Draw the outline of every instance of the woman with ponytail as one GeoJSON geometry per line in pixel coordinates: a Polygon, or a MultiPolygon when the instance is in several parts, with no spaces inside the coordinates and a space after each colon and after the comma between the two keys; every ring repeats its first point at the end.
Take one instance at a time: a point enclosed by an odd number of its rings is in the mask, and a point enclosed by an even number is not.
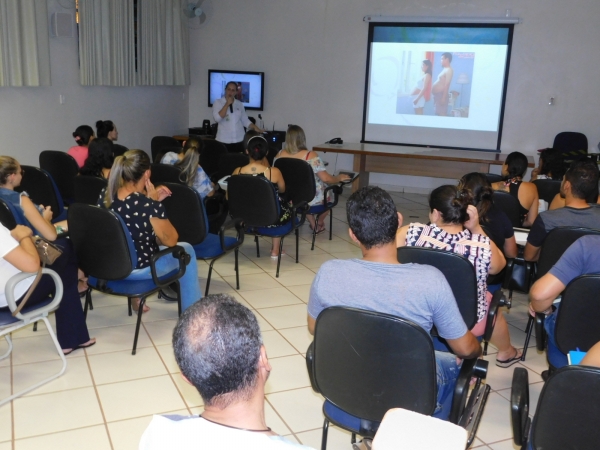
{"type": "MultiPolygon", "coordinates": [[[[471,331],[476,336],[482,336],[485,330],[486,320],[492,296],[487,290],[487,274],[497,274],[504,268],[506,261],[502,253],[481,227],[477,208],[472,205],[473,197],[469,190],[460,190],[455,186],[445,185],[437,188],[431,192],[429,200],[430,212],[429,216],[430,224],[412,223],[399,229],[396,238],[397,247],[416,246],[440,249],[460,254],[468,259],[475,268],[477,279],[478,305],[477,315],[478,321],[471,331]]],[[[520,360],[521,352],[511,345],[508,326],[501,312],[497,316],[491,342],[498,350],[496,364],[500,367],[509,367],[520,360]]]]}
{"type": "Polygon", "coordinates": [[[96,122],[97,138],[107,138],[114,142],[118,140],[118,131],[116,125],[110,120],[100,120],[96,122]]]}
{"type": "MultiPolygon", "coordinates": [[[[201,144],[201,141],[195,138],[190,138],[184,143],[182,157],[173,162],[175,166],[181,169],[180,179],[189,186],[194,188],[202,198],[209,197],[214,194],[214,187],[208,176],[199,164],[201,144]]],[[[164,162],[166,157],[173,152],[168,152],[162,160],[164,162]]]]}
{"type": "MultiPolygon", "coordinates": [[[[282,197],[285,191],[285,182],[279,169],[270,166],[265,162],[268,151],[268,144],[265,138],[260,134],[248,137],[248,132],[245,140],[246,144],[246,152],[250,158],[250,162],[248,165],[234,169],[233,175],[245,174],[265,177],[274,185],[280,204],[280,215],[279,220],[271,226],[278,226],[286,223],[291,220],[291,210],[282,197]]],[[[279,248],[280,238],[272,238],[271,258],[277,259],[279,255],[279,248]]]]}
{"type": "MultiPolygon", "coordinates": [[[[108,181],[106,191],[101,194],[100,202],[107,208],[111,209],[122,217],[131,235],[137,254],[136,268],[128,278],[128,280],[149,278],[150,274],[150,261],[153,255],[159,251],[159,245],[167,247],[180,245],[192,256],[184,275],[180,280],[182,311],[201,298],[201,294],[195,253],[190,244],[178,242],[178,233],[168,219],[164,207],[160,202],[172,194],[165,186],[154,187],[150,180],[150,160],[147,154],[140,150],[131,150],[115,159],[108,181]]],[[[162,275],[176,269],[179,263],[175,258],[164,257],[159,259],[156,265],[158,274],[162,275]]],[[[139,297],[133,305],[136,312],[139,305],[139,297]]],[[[144,312],[148,311],[150,307],[144,306],[144,312]]]]}
{"type": "Polygon", "coordinates": [[[94,132],[91,126],[85,125],[81,125],[71,134],[76,141],[77,145],[70,148],[67,153],[73,157],[76,161],[79,167],[82,168],[88,156],[88,147],[90,143],[94,138],[94,132]]]}

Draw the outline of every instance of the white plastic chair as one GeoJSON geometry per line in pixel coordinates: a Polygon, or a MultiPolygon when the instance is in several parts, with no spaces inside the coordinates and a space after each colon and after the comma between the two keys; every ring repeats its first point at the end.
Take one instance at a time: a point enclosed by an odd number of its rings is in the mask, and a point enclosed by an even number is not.
{"type": "Polygon", "coordinates": [[[27,273],[23,272],[15,275],[9,279],[6,285],[5,292],[9,310],[0,311],[0,338],[4,337],[8,344],[8,350],[4,355],[0,356],[0,360],[6,358],[11,354],[13,347],[11,337],[11,333],[30,324],[40,320],[43,320],[54,343],[57,351],[62,361],[62,366],[59,372],[19,392],[0,400],[0,406],[5,404],[61,376],[66,370],[67,362],[56,336],[48,319],[48,314],[58,308],[63,295],[63,284],[58,274],[54,271],[50,269],[44,268],[42,272],[52,277],[56,287],[54,298],[50,298],[38,304],[29,306],[27,305],[13,318],[12,313],[17,307],[16,300],[14,297],[15,288],[18,283],[30,277],[35,277],[36,273],[27,273]]]}

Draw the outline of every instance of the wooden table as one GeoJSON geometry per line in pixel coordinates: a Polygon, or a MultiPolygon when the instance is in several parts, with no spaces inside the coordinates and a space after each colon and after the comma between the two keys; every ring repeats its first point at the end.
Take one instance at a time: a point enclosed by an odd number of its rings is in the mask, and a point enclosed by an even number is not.
{"type": "MultiPolygon", "coordinates": [[[[340,145],[330,144],[323,144],[313,147],[312,151],[350,154],[354,155],[353,170],[360,173],[360,177],[353,183],[353,192],[360,188],[369,184],[369,176],[370,172],[432,177],[454,179],[459,179],[464,175],[471,172],[489,173],[492,165],[502,165],[508,154],[491,152],[402,146],[362,143],[345,143],[340,145]]],[[[532,156],[528,156],[528,167],[534,167],[534,160],[532,156]]]]}

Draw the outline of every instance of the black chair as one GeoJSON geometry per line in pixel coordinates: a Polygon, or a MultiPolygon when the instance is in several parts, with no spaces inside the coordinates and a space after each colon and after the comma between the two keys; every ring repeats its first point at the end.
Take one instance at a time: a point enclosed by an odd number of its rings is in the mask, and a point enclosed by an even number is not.
{"type": "Polygon", "coordinates": [[[228,181],[228,197],[230,216],[243,220],[246,233],[254,235],[257,249],[257,256],[260,257],[258,236],[281,237],[276,275],[278,278],[284,239],[290,233],[295,232],[296,238],[296,264],[299,260],[299,236],[298,229],[304,223],[308,206],[305,202],[292,205],[292,219],[284,225],[270,226],[278,222],[280,207],[275,190],[271,182],[263,177],[242,174],[230,177],[228,181]]]}
{"type": "Polygon", "coordinates": [[[529,388],[527,371],[523,368],[514,369],[511,393],[511,416],[514,442],[518,447],[529,448],[528,445],[537,450],[592,449],[597,448],[600,441],[600,427],[598,427],[598,406],[600,402],[600,368],[587,366],[566,366],[556,371],[545,383],[539,398],[533,421],[529,417],[529,388]]]}
{"type": "MultiPolygon", "coordinates": [[[[247,154],[241,153],[225,153],[220,157],[218,164],[218,170],[213,174],[214,182],[216,182],[223,177],[229,175],[233,173],[236,168],[242,167],[249,164],[249,158],[247,154]]],[[[287,185],[286,188],[287,191],[287,185]]]]}
{"type": "Polygon", "coordinates": [[[79,176],[74,179],[75,194],[74,203],[82,203],[92,205],[97,205],[101,191],[107,187],[107,180],[103,178],[90,176],[79,176]]]}
{"type": "Polygon", "coordinates": [[[196,258],[202,260],[211,260],[206,284],[205,295],[208,295],[214,262],[233,250],[235,255],[236,289],[240,289],[239,282],[238,259],[239,248],[244,240],[244,232],[241,220],[234,220],[231,224],[237,229],[237,237],[225,236],[225,228],[221,227],[218,235],[209,233],[208,220],[201,198],[194,189],[185,185],[170,183],[164,183],[171,190],[172,195],[164,199],[162,203],[166,209],[167,215],[179,235],[179,241],[189,243],[194,248],[196,258]]]}
{"type": "MultiPolygon", "coordinates": [[[[295,203],[301,201],[311,202],[314,198],[316,194],[315,176],[310,164],[303,160],[294,158],[280,158],[275,161],[275,166],[281,171],[286,184],[286,197],[295,203]]],[[[330,211],[337,205],[339,198],[343,191],[342,185],[345,183],[341,183],[328,186],[325,190],[323,203],[318,205],[314,205],[310,207],[307,213],[313,215],[317,223],[320,216],[330,211]],[[333,201],[329,202],[327,200],[329,192],[333,193],[333,201]]],[[[333,215],[330,213],[329,234],[329,240],[332,240],[332,235],[333,215]]],[[[316,226],[312,234],[312,243],[311,250],[314,250],[315,241],[317,232],[316,226]]]]}
{"type": "Polygon", "coordinates": [[[518,228],[523,226],[523,217],[520,213],[520,204],[518,200],[509,193],[501,191],[494,191],[493,196],[493,203],[506,214],[511,222],[512,226],[518,228]]]}
{"type": "Polygon", "coordinates": [[[553,148],[560,150],[564,157],[567,163],[580,156],[587,155],[588,151],[588,142],[587,137],[582,133],[578,132],[564,131],[566,132],[561,132],[556,135],[553,144],[553,148]]]}
{"type": "Polygon", "coordinates": [[[160,162],[157,157],[157,156],[160,151],[163,156],[165,152],[164,148],[169,148],[176,147],[181,148],[181,143],[172,137],[168,136],[154,136],[151,141],[151,151],[152,161],[155,163],[160,162]]]}
{"type": "MultiPolygon", "coordinates": [[[[600,235],[600,230],[596,230],[578,227],[559,227],[550,231],[543,242],[536,268],[532,270],[533,276],[536,280],[544,276],[556,263],[567,249],[578,239],[583,236],[591,234],[596,235],[600,235]]],[[[536,333],[536,346],[539,351],[543,351],[545,348],[546,334],[544,328],[544,321],[545,317],[543,313],[537,313],[535,318],[530,316],[525,331],[526,335],[523,355],[524,359],[533,330],[535,329],[536,333]]]]}
{"type": "MultiPolygon", "coordinates": [[[[472,329],[477,322],[477,308],[478,303],[477,280],[475,269],[468,259],[458,254],[438,249],[418,247],[399,247],[397,253],[399,263],[413,263],[429,265],[435,267],[442,272],[451,288],[461,314],[468,329],[472,329]]],[[[502,291],[498,290],[494,294],[489,308],[484,335],[483,334],[484,346],[483,355],[487,354],[488,343],[491,337],[498,308],[506,305],[506,300],[502,291]]],[[[437,337],[437,331],[433,329],[432,334],[437,337]]]]}
{"type": "Polygon", "coordinates": [[[9,230],[13,230],[16,227],[17,223],[14,212],[14,208],[2,199],[0,199],[0,223],[9,230]]]}
{"type": "Polygon", "coordinates": [[[16,187],[14,191],[21,192],[26,192],[34,203],[39,205],[50,206],[53,213],[53,217],[52,222],[57,222],[66,219],[67,214],[61,197],[57,187],[49,173],[44,170],[31,166],[21,165],[24,172],[20,186],[16,187]]]}
{"type": "Polygon", "coordinates": [[[495,183],[503,180],[503,179],[502,175],[489,173],[484,173],[485,176],[490,183],[495,183]]]}
{"type": "Polygon", "coordinates": [[[127,280],[136,266],[137,256],[131,235],[121,217],[111,210],[76,202],[68,209],[69,232],[77,257],[79,267],[88,275],[88,285],[90,289],[86,292],[85,315],[91,301],[91,288],[107,294],[128,297],[128,314],[132,316],[131,297],[140,297],[139,309],[132,351],[132,355],[136,354],[137,343],[143,308],[147,297],[170,285],[176,287],[178,306],[181,314],[181,305],[179,280],[185,272],[190,257],[181,246],[170,247],[153,255],[151,261],[151,272],[145,280],[127,280]],[[165,275],[157,275],[155,264],[162,257],[172,257],[179,260],[179,268],[165,275]]]}
{"type": "Polygon", "coordinates": [[[119,144],[113,143],[113,155],[114,157],[121,156],[130,149],[128,149],[128,148],[119,144]]]}
{"type": "Polygon", "coordinates": [[[151,165],[151,174],[150,179],[152,183],[156,186],[161,184],[168,183],[184,184],[180,177],[181,175],[181,170],[177,167],[173,165],[167,164],[155,163],[151,165]]]}
{"type": "Polygon", "coordinates": [[[561,180],[543,179],[537,179],[532,182],[537,186],[538,194],[540,199],[546,201],[549,205],[557,194],[560,192],[561,180]]]}
{"type": "Polygon", "coordinates": [[[43,150],[39,156],[39,162],[40,168],[50,174],[56,185],[64,203],[68,205],[73,202],[74,196],[74,190],[73,181],[79,172],[79,168],[74,158],[70,155],[62,151],[50,150],[43,150]]]}
{"type": "MultiPolygon", "coordinates": [[[[325,397],[323,412],[325,416],[321,449],[326,449],[329,422],[352,432],[352,444],[357,434],[367,438],[374,436],[384,415],[389,409],[399,407],[427,415],[434,414],[437,396],[436,365],[432,342],[427,332],[412,322],[392,315],[343,307],[330,307],[321,312],[317,318],[313,343],[308,348],[306,356],[307,368],[313,389],[325,397]]],[[[449,421],[466,428],[469,433],[469,446],[473,440],[491,387],[481,383],[487,372],[487,361],[474,358],[463,362],[454,393],[449,421]],[[472,376],[478,377],[468,402],[469,383],[472,376]]]]}
{"type": "Polygon", "coordinates": [[[221,172],[219,167],[220,159],[228,153],[226,148],[222,143],[212,139],[206,139],[202,141],[202,145],[200,153],[200,165],[213,182],[226,175],[230,174],[234,171],[228,172],[224,172],[223,175],[219,176],[221,172]]]}

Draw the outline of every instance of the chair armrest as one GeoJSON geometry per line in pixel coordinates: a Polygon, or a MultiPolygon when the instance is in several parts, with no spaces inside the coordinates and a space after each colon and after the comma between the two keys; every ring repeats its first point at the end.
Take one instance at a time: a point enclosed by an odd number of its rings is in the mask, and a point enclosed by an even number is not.
{"type": "Polygon", "coordinates": [[[545,328],[544,330],[545,314],[537,312],[534,319],[534,324],[536,336],[536,346],[538,351],[544,351],[545,347],[545,328]]]}
{"type": "Polygon", "coordinates": [[[226,225],[221,226],[219,233],[221,248],[226,252],[238,247],[241,246],[244,241],[245,234],[244,229],[244,225],[242,219],[233,219],[233,221],[226,225]],[[237,233],[236,242],[229,246],[225,245],[225,231],[233,227],[235,226],[237,233]]]}
{"type": "Polygon", "coordinates": [[[483,337],[484,341],[490,341],[492,334],[499,307],[506,306],[506,298],[501,290],[499,290],[494,293],[489,307],[488,314],[486,320],[486,325],[483,337]]]}
{"type": "Polygon", "coordinates": [[[299,203],[292,205],[292,229],[298,228],[304,224],[309,207],[308,202],[304,201],[299,202],[299,203]],[[297,222],[293,219],[297,217],[297,216],[299,212],[301,215],[301,219],[297,222]]]}
{"type": "Polygon", "coordinates": [[[306,361],[307,369],[310,381],[312,388],[315,392],[320,393],[316,385],[314,378],[313,368],[314,354],[314,350],[313,346],[314,342],[311,342],[307,350],[306,355],[306,361]]]}
{"type": "MultiPolygon", "coordinates": [[[[47,305],[25,313],[19,312],[14,316],[20,320],[27,320],[34,316],[39,316],[40,310],[50,312],[58,307],[63,296],[63,284],[59,275],[53,270],[44,267],[41,272],[50,276],[53,280],[56,288],[53,300],[47,305]]],[[[37,272],[30,273],[26,272],[21,272],[11,277],[6,284],[5,289],[5,295],[9,309],[13,312],[17,309],[17,305],[15,295],[15,289],[18,283],[28,278],[35,277],[37,272]]]]}
{"type": "Polygon", "coordinates": [[[189,264],[191,257],[181,246],[175,244],[175,246],[164,249],[152,255],[150,267],[153,281],[158,287],[162,288],[166,287],[175,281],[181,278],[185,273],[187,264],[189,264]],[[156,268],[156,264],[158,260],[167,255],[172,255],[172,257],[178,259],[179,263],[179,268],[177,272],[171,276],[162,278],[157,275],[156,268]]]}
{"type": "Polygon", "coordinates": [[[514,266],[514,263],[515,259],[513,258],[507,258],[506,261],[505,271],[505,275],[504,279],[502,283],[502,289],[509,289],[510,281],[511,280],[514,266]]]}
{"type": "Polygon", "coordinates": [[[338,202],[340,196],[343,192],[343,181],[338,184],[329,185],[324,191],[323,203],[326,208],[332,208],[336,206],[338,202]],[[334,196],[333,202],[329,203],[327,202],[328,194],[329,192],[333,192],[334,196]]]}
{"type": "Polygon", "coordinates": [[[473,358],[463,360],[463,362],[455,386],[450,415],[448,420],[457,425],[466,406],[471,378],[475,377],[481,380],[485,379],[487,372],[488,362],[482,359],[473,358]]]}
{"type": "Polygon", "coordinates": [[[526,446],[528,438],[531,421],[529,417],[529,398],[528,373],[526,369],[518,367],[514,369],[511,390],[511,419],[514,443],[519,446],[526,446]]]}

